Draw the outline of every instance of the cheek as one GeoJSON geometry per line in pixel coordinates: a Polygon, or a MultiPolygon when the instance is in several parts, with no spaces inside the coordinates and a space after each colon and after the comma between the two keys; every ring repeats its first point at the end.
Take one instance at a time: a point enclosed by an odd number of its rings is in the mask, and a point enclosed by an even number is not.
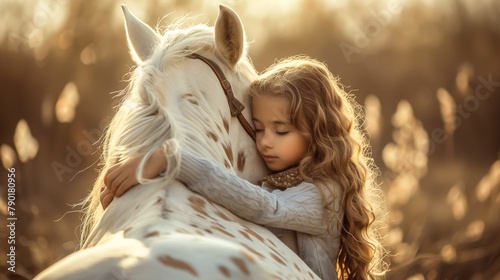
{"type": "Polygon", "coordinates": [[[296,143],[295,148],[298,154],[303,157],[307,155],[309,147],[309,142],[304,138],[300,137],[300,139],[297,139],[296,143]]]}
{"type": "Polygon", "coordinates": [[[262,147],[261,143],[260,145],[260,140],[257,136],[255,144],[257,149],[259,153],[261,153],[262,147]]]}

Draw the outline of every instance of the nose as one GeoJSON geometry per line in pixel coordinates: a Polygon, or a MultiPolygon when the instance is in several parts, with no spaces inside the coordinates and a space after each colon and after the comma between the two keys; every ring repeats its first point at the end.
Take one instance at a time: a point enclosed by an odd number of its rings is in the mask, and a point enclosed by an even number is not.
{"type": "Polygon", "coordinates": [[[269,130],[265,130],[262,134],[262,135],[259,140],[258,138],[259,143],[262,148],[272,148],[272,134],[269,130]]]}

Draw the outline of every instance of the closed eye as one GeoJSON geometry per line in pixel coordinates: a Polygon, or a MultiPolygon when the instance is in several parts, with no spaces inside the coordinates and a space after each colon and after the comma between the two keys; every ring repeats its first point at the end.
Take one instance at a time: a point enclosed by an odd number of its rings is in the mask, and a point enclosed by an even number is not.
{"type": "Polygon", "coordinates": [[[289,133],[291,131],[287,131],[283,132],[275,132],[279,135],[285,135],[289,133]]]}

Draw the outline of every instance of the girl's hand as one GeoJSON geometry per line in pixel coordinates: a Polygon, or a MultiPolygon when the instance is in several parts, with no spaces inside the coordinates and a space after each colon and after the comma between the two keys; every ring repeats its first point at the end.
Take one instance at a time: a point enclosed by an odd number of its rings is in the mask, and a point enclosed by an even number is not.
{"type": "MultiPolygon", "coordinates": [[[[106,188],[101,195],[101,202],[105,209],[113,199],[113,197],[120,197],[127,191],[134,186],[138,184],[138,181],[136,177],[136,172],[138,167],[144,156],[145,155],[139,155],[123,162],[110,167],[105,174],[104,181],[106,188]]],[[[143,177],[147,179],[152,179],[158,176],[166,167],[167,163],[162,148],[158,148],[146,162],[143,171],[143,177]]]]}
{"type": "Polygon", "coordinates": [[[111,203],[114,198],[114,197],[109,188],[107,187],[105,187],[103,192],[101,194],[100,199],[103,209],[106,209],[110,203],[111,203]]]}

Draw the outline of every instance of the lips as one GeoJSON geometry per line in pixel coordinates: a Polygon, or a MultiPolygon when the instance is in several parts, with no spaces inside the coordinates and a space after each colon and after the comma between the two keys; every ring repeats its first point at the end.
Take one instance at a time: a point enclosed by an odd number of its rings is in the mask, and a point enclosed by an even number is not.
{"type": "Polygon", "coordinates": [[[268,162],[272,162],[276,160],[277,158],[276,156],[264,155],[262,156],[265,161],[268,162]]]}

